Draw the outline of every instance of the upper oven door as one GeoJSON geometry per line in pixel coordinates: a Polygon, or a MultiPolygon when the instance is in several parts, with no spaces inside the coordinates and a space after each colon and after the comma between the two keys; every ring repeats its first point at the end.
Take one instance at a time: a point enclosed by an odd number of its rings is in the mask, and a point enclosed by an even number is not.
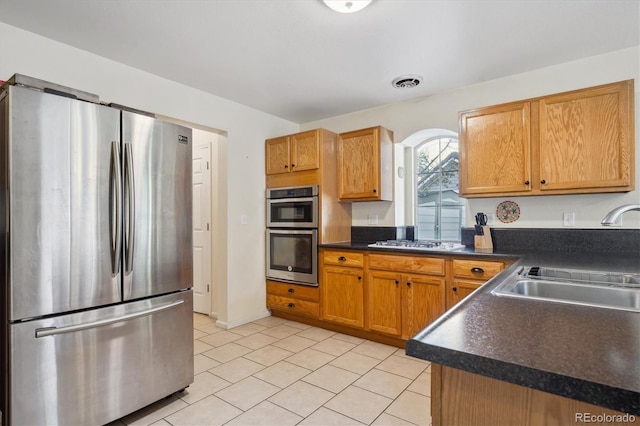
{"type": "Polygon", "coordinates": [[[274,228],[318,228],[318,197],[305,197],[301,198],[267,199],[267,227],[274,228]]]}

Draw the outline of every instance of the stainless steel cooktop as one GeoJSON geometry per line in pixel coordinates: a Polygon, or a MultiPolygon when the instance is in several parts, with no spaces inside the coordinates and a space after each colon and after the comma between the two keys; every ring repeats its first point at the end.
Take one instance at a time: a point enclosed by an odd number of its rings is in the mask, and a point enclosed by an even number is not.
{"type": "Polygon", "coordinates": [[[452,251],[464,249],[464,245],[458,242],[446,241],[420,240],[415,241],[405,240],[386,240],[384,241],[378,241],[375,243],[369,245],[369,247],[391,247],[399,249],[424,250],[427,251],[452,251]]]}

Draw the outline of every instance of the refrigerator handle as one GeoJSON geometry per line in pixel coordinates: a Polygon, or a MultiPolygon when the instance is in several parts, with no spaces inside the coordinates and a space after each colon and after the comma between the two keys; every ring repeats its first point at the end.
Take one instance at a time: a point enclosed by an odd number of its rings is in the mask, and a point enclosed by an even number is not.
{"type": "Polygon", "coordinates": [[[60,327],[50,327],[40,328],[35,330],[35,337],[39,338],[78,331],[109,325],[120,322],[134,319],[146,316],[163,311],[174,308],[184,303],[184,300],[177,300],[177,301],[167,304],[162,305],[142,311],[123,315],[118,317],[105,319],[91,322],[60,327]]]}
{"type": "Polygon", "coordinates": [[[131,143],[125,143],[125,158],[127,194],[127,239],[125,247],[125,259],[126,263],[125,268],[125,273],[129,273],[132,271],[135,240],[135,190],[133,168],[133,161],[131,147],[131,143]]]}
{"type": "Polygon", "coordinates": [[[122,201],[122,195],[121,174],[119,153],[117,141],[112,141],[111,154],[111,182],[112,188],[110,192],[110,229],[112,237],[112,273],[114,276],[119,272],[120,266],[122,235],[121,205],[122,201]]]}

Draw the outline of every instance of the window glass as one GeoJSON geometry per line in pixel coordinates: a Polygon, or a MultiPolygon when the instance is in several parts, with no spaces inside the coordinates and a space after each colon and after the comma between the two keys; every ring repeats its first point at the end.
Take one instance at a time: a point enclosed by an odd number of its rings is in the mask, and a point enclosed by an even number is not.
{"type": "Polygon", "coordinates": [[[415,168],[416,172],[415,187],[415,214],[418,239],[460,240],[464,218],[465,200],[459,197],[459,169],[458,142],[457,138],[447,137],[436,137],[417,145],[414,149],[415,168]]]}

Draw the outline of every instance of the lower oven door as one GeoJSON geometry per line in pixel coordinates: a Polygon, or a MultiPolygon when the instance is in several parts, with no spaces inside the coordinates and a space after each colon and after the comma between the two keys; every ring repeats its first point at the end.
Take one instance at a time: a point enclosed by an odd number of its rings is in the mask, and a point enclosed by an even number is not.
{"type": "Polygon", "coordinates": [[[318,286],[317,273],[317,230],[313,229],[305,230],[295,230],[267,229],[266,276],[272,279],[314,286],[318,286]]]}

